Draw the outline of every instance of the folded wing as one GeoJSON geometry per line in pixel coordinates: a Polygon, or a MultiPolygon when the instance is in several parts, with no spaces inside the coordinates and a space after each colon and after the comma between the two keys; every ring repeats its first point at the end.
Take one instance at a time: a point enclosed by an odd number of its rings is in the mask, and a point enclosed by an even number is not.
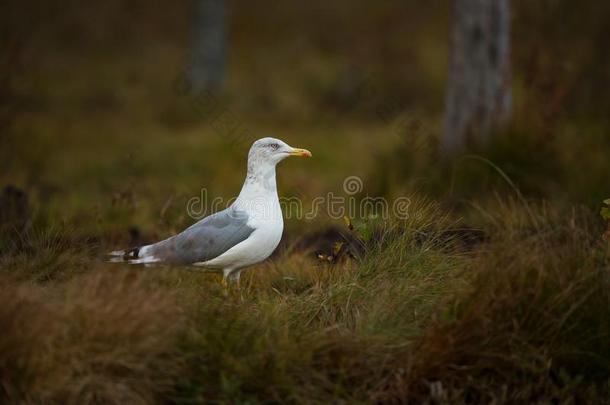
{"type": "Polygon", "coordinates": [[[255,229],[248,225],[248,214],[232,207],[207,217],[188,228],[179,234],[157,243],[129,250],[123,255],[123,259],[131,263],[149,263],[190,264],[204,262],[218,257],[236,245],[246,240],[255,229]]]}

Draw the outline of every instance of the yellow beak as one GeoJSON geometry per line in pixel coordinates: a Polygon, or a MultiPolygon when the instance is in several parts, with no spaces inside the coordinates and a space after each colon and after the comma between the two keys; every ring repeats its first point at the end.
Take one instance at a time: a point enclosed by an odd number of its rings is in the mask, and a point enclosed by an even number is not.
{"type": "Polygon", "coordinates": [[[297,148],[293,148],[293,149],[290,153],[291,156],[306,157],[312,157],[312,153],[309,150],[297,148]]]}

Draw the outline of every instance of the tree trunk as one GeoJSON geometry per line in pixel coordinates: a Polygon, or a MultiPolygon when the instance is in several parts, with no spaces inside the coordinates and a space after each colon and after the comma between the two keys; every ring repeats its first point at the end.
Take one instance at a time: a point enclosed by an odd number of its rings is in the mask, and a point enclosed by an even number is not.
{"type": "Polygon", "coordinates": [[[227,10],[225,0],[195,0],[194,32],[191,64],[188,70],[189,83],[193,91],[198,92],[203,90],[218,91],[222,86],[225,77],[227,46],[227,10]]]}
{"type": "Polygon", "coordinates": [[[510,66],[510,13],[509,0],[454,0],[453,11],[453,26],[451,31],[450,64],[446,103],[446,126],[442,145],[445,152],[454,153],[473,143],[480,143],[486,141],[490,132],[509,117],[511,111],[510,66]]]}

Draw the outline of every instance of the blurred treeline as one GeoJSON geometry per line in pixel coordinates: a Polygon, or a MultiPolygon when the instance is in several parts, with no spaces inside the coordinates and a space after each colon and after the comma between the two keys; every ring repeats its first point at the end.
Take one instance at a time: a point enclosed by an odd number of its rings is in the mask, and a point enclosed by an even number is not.
{"type": "MultiPolygon", "coordinates": [[[[281,94],[289,88],[275,86],[281,81],[301,91],[300,98],[310,103],[295,114],[311,111],[316,116],[334,105],[346,108],[357,101],[349,98],[350,82],[373,76],[380,91],[409,105],[423,105],[437,111],[442,109],[450,5],[448,1],[421,2],[392,0],[374,1],[262,1],[251,2],[235,0],[229,2],[230,50],[229,87],[242,97],[253,94],[270,100],[264,111],[274,106],[281,110],[281,94]]],[[[126,59],[135,59],[157,51],[157,69],[164,67],[170,76],[180,59],[188,55],[193,6],[190,2],[169,3],[157,1],[109,1],[102,4],[77,2],[56,3],[32,0],[21,2],[10,0],[3,2],[2,23],[3,56],[20,65],[15,78],[44,74],[48,80],[65,80],[65,71],[70,71],[71,78],[86,77],[96,80],[96,73],[77,69],[84,59],[99,58],[110,69],[126,59]],[[163,55],[169,48],[177,54],[163,55]]],[[[609,32],[610,6],[602,2],[577,3],[565,0],[544,0],[536,2],[512,1],[514,71],[517,87],[527,94],[528,105],[516,103],[533,114],[536,106],[545,118],[583,116],[588,120],[607,118],[610,63],[605,47],[609,32]]],[[[165,86],[165,82],[150,82],[148,87],[165,86]]]]}
{"type": "MultiPolygon", "coordinates": [[[[362,131],[371,141],[354,143],[368,156],[371,191],[390,195],[410,186],[442,195],[454,173],[446,167],[438,169],[436,152],[424,153],[414,133],[426,129],[424,144],[433,146],[442,131],[451,15],[450,2],[382,1],[234,1],[229,2],[229,72],[221,103],[230,108],[232,115],[249,124],[251,138],[265,135],[259,128],[292,133],[301,141],[315,131],[330,145],[343,145],[362,131]],[[423,184],[411,184],[426,173],[430,178],[423,184]],[[395,172],[376,183],[379,173],[395,172]],[[396,121],[407,116],[407,124],[396,121]]],[[[11,120],[12,128],[2,128],[1,165],[4,181],[32,186],[56,165],[44,163],[57,144],[67,147],[79,142],[101,153],[103,135],[115,145],[112,150],[138,148],[138,142],[153,139],[158,127],[168,133],[206,127],[205,118],[191,110],[174,86],[188,62],[191,42],[193,3],[150,1],[62,2],[6,0],[1,5],[2,77],[0,91],[4,126],[11,120]],[[44,140],[39,133],[47,130],[50,134],[44,140]]],[[[606,43],[610,33],[610,5],[604,2],[558,0],[512,1],[512,43],[514,106],[513,125],[493,144],[472,152],[487,157],[529,194],[550,198],[563,195],[570,201],[596,205],[610,187],[605,158],[609,150],[610,64],[606,43]]],[[[501,185],[503,179],[479,167],[464,169],[464,198],[501,185]]],[[[332,166],[329,155],[322,160],[332,166]]],[[[324,190],[319,184],[313,191],[324,190]]]]}

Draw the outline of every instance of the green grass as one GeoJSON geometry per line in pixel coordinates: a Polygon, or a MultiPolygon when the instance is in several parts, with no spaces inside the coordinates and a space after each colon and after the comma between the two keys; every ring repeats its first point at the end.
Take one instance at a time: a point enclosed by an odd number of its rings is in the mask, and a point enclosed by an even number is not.
{"type": "Polygon", "coordinates": [[[609,391],[610,353],[607,342],[610,337],[610,266],[608,252],[595,216],[586,210],[568,214],[511,201],[498,201],[485,232],[489,240],[473,251],[464,251],[458,241],[442,236],[455,222],[424,202],[415,205],[411,221],[384,224],[380,236],[366,244],[365,256],[333,264],[317,262],[297,251],[247,271],[241,290],[224,297],[218,277],[180,269],[158,268],[150,269],[105,265],[84,252],[75,252],[70,244],[55,243],[24,261],[20,247],[3,258],[3,288],[13,292],[3,295],[1,323],[9,326],[0,341],[2,356],[3,396],[11,401],[56,402],[214,402],[231,403],[285,402],[304,403],[343,400],[354,402],[444,401],[453,403],[480,402],[588,401],[601,403],[609,391]],[[80,269],[57,278],[49,278],[49,261],[65,270],[80,269]],[[17,282],[12,276],[19,269],[29,272],[17,282]]]}

